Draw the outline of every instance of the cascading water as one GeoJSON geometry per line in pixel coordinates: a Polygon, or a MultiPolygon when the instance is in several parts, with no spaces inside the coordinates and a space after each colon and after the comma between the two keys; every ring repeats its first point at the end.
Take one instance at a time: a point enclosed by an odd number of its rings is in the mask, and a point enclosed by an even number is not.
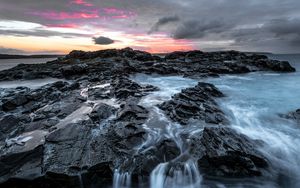
{"type": "Polygon", "coordinates": [[[116,188],[130,188],[131,184],[131,174],[128,172],[122,172],[119,170],[117,168],[114,172],[113,183],[113,187],[116,188]]]}
{"type": "Polygon", "coordinates": [[[150,183],[151,188],[165,188],[169,187],[176,188],[199,188],[202,180],[201,176],[198,170],[198,167],[194,161],[190,159],[185,162],[176,164],[177,165],[171,165],[173,164],[169,162],[160,164],[155,168],[151,174],[151,178],[150,183]]]}
{"type": "MultiPolygon", "coordinates": [[[[170,161],[165,161],[165,163],[160,164],[152,171],[150,179],[150,186],[153,188],[181,187],[186,188],[194,188],[199,187],[202,179],[196,163],[187,155],[187,141],[182,139],[180,135],[184,133],[192,133],[196,131],[200,131],[199,126],[195,127],[196,126],[183,127],[176,123],[170,121],[156,105],[170,99],[173,94],[180,92],[183,88],[192,87],[196,85],[197,81],[190,79],[178,77],[154,77],[142,75],[137,75],[134,80],[142,84],[150,84],[158,87],[161,89],[146,96],[140,101],[140,105],[146,107],[150,112],[150,117],[143,126],[148,133],[148,139],[140,146],[135,151],[140,152],[146,150],[159,141],[164,138],[170,139],[175,142],[181,153],[178,157],[170,161]]],[[[128,172],[122,173],[118,170],[115,170],[113,188],[126,187],[130,187],[130,175],[128,172]]]]}

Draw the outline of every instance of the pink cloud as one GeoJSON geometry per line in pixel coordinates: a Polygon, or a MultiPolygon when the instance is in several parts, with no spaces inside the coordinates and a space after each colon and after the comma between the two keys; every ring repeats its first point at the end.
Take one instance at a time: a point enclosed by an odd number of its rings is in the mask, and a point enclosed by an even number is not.
{"type": "Polygon", "coordinates": [[[112,18],[119,19],[127,19],[131,17],[131,16],[126,15],[124,14],[125,15],[120,15],[112,16],[112,18]]]}
{"type": "Polygon", "coordinates": [[[103,11],[107,14],[122,14],[125,12],[123,10],[112,7],[108,8],[103,8],[103,11]]]}
{"type": "Polygon", "coordinates": [[[80,26],[76,24],[68,23],[70,24],[46,24],[45,26],[49,27],[64,28],[77,28],[80,26]]]}
{"type": "Polygon", "coordinates": [[[64,11],[61,12],[53,10],[39,11],[34,11],[27,13],[31,15],[39,16],[48,20],[57,20],[76,19],[106,19],[104,20],[111,19],[129,19],[136,16],[136,13],[135,13],[131,11],[120,9],[112,7],[108,8],[85,7],[84,7],[83,6],[80,10],[72,12],[68,12],[64,11]]]}
{"type": "Polygon", "coordinates": [[[95,6],[93,4],[89,3],[85,2],[87,1],[81,0],[75,0],[71,1],[71,4],[83,5],[84,6],[90,7],[95,6]]]}
{"type": "Polygon", "coordinates": [[[102,12],[106,15],[111,16],[113,18],[120,18],[124,19],[136,16],[136,13],[135,13],[131,11],[121,9],[113,7],[108,7],[106,8],[102,8],[101,11],[102,12]]]}
{"type": "Polygon", "coordinates": [[[35,11],[28,14],[39,16],[40,16],[49,20],[57,20],[74,19],[86,19],[99,18],[99,16],[98,14],[94,12],[95,13],[77,12],[66,12],[48,11],[35,11]]]}

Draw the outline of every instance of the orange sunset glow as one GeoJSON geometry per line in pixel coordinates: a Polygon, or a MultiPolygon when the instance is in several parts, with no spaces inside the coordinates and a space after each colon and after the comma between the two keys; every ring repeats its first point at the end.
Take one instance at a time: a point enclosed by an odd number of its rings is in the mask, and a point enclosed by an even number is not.
{"type": "Polygon", "coordinates": [[[74,49],[88,51],[92,51],[104,49],[108,48],[124,48],[128,46],[131,46],[136,49],[147,51],[153,53],[158,53],[174,51],[181,50],[192,50],[193,48],[192,44],[188,44],[183,40],[175,40],[161,35],[148,37],[150,36],[123,34],[115,34],[115,37],[118,41],[108,46],[103,46],[95,45],[91,39],[87,37],[75,38],[77,39],[69,38],[63,38],[58,36],[48,37],[40,37],[30,36],[26,37],[12,36],[0,36],[1,43],[2,47],[10,48],[14,48],[20,50],[26,51],[30,54],[47,52],[64,54],[69,52],[74,49]]]}

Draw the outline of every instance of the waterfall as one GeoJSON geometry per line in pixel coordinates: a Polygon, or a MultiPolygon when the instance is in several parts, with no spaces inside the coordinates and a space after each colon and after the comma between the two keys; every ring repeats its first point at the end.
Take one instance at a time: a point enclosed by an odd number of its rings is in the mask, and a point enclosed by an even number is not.
{"type": "Polygon", "coordinates": [[[173,164],[169,162],[160,164],[155,168],[151,174],[150,180],[150,184],[151,188],[199,188],[201,184],[202,179],[197,167],[196,163],[192,160],[191,159],[189,160],[181,163],[181,162],[173,164]]]}
{"type": "Polygon", "coordinates": [[[114,171],[113,184],[113,188],[130,188],[131,186],[131,174],[128,172],[119,172],[121,171],[117,169],[114,171]]]}

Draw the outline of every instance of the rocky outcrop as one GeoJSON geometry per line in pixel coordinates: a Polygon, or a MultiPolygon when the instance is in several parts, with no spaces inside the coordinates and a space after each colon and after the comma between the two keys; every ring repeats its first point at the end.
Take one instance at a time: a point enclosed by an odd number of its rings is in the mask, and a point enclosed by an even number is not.
{"type": "Polygon", "coordinates": [[[126,48],[118,50],[114,49],[95,51],[96,52],[73,51],[66,55],[46,64],[23,65],[23,64],[8,70],[4,70],[0,72],[0,80],[31,79],[44,78],[48,77],[74,79],[79,78],[84,74],[92,78],[95,74],[109,77],[114,76],[126,75],[134,73],[143,73],[172,74],[183,75],[191,77],[199,77],[209,75],[245,73],[255,71],[265,71],[292,72],[296,70],[287,62],[267,59],[267,56],[255,54],[248,54],[235,51],[213,52],[192,51],[184,52],[174,52],[166,54],[164,59],[146,52],[126,48]]]}
{"type": "Polygon", "coordinates": [[[105,83],[94,80],[92,85],[87,85],[87,77],[70,83],[61,81],[46,85],[38,89],[22,88],[1,90],[1,113],[5,115],[0,118],[0,141],[1,145],[0,160],[0,166],[2,170],[0,176],[0,183],[6,187],[32,186],[46,183],[51,187],[82,187],[111,185],[114,168],[115,169],[134,153],[133,148],[144,142],[148,135],[141,125],[148,119],[148,111],[138,104],[140,98],[156,88],[152,86],[142,86],[125,77],[113,80],[109,80],[105,83]],[[119,100],[118,104],[114,104],[115,97],[119,100]],[[87,95],[87,99],[83,100],[84,95],[87,95]]]}
{"type": "Polygon", "coordinates": [[[194,87],[182,90],[182,92],[174,95],[170,101],[167,101],[158,106],[165,111],[166,115],[170,117],[173,120],[178,122],[182,124],[188,124],[191,119],[201,120],[207,123],[216,124],[224,124],[222,125],[228,124],[228,120],[226,119],[224,114],[213,98],[224,97],[224,94],[217,89],[216,87],[211,84],[200,82],[194,87]]]}
{"type": "Polygon", "coordinates": [[[190,153],[193,157],[197,159],[200,170],[207,176],[213,177],[236,178],[257,176],[261,176],[266,173],[269,167],[268,161],[263,155],[263,154],[256,149],[261,143],[251,140],[247,136],[243,135],[228,127],[206,127],[203,131],[197,135],[194,135],[191,139],[190,153]]]}

